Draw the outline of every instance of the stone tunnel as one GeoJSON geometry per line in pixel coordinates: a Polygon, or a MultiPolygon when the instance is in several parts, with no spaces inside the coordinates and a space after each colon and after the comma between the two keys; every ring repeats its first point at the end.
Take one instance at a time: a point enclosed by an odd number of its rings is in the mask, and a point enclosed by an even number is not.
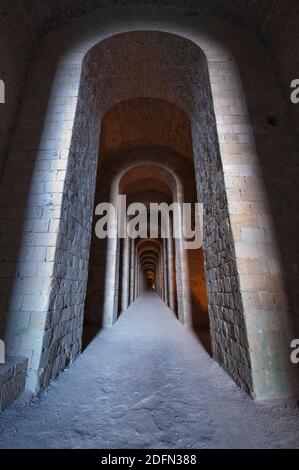
{"type": "MultiPolygon", "coordinates": [[[[278,25],[286,2],[275,0],[269,9],[267,1],[133,2],[63,1],[55,7],[45,0],[11,11],[8,1],[1,7],[5,43],[1,44],[1,78],[5,84],[5,102],[0,105],[1,140],[0,170],[0,338],[4,341],[7,360],[0,368],[1,409],[7,430],[0,438],[0,446],[94,446],[66,430],[70,418],[67,403],[62,407],[58,439],[43,424],[39,439],[33,429],[42,413],[48,413],[50,428],[58,427],[53,414],[62,395],[69,396],[69,406],[78,407],[84,426],[84,406],[93,424],[95,445],[138,446],[167,445],[240,446],[246,440],[253,446],[274,446],[279,440],[278,414],[299,432],[295,419],[298,394],[298,366],[290,361],[290,344],[299,334],[298,309],[298,109],[289,102],[289,86],[294,68],[282,54],[282,42],[293,45],[291,52],[298,64],[299,35],[296,28],[280,31],[278,25]],[[201,244],[188,249],[183,228],[173,209],[167,215],[167,235],[158,209],[155,225],[150,223],[151,208],[171,207],[192,207],[190,227],[196,235],[197,220],[202,220],[201,244]],[[16,404],[12,404],[22,393],[34,398],[32,415],[9,416],[16,404]],[[124,215],[121,220],[115,212],[104,225],[102,206],[118,207],[121,200],[124,215]],[[231,442],[224,432],[232,414],[243,425],[243,434],[231,429],[231,442]],[[292,408],[269,415],[268,407],[283,403],[292,408]],[[216,410],[219,399],[228,405],[225,417],[216,410]],[[104,434],[110,419],[120,431],[104,434]],[[117,237],[99,236],[110,225],[117,237]],[[245,422],[251,422],[257,434],[248,436],[245,422]],[[144,206],[146,218],[136,223],[136,215],[144,206]],[[136,419],[125,434],[124,425],[134,415],[136,419]],[[270,437],[263,431],[267,426],[273,428],[270,437]],[[261,417],[256,419],[257,407],[262,406],[261,417]],[[181,430],[176,420],[177,414],[182,418],[181,430]],[[176,412],[169,408],[168,393],[176,412]],[[148,428],[143,429],[143,419],[148,419],[148,428]],[[91,404],[84,403],[89,392],[91,404]],[[21,14],[22,26],[15,19],[21,14]]],[[[288,25],[299,18],[298,6],[288,13],[288,25]]]]}

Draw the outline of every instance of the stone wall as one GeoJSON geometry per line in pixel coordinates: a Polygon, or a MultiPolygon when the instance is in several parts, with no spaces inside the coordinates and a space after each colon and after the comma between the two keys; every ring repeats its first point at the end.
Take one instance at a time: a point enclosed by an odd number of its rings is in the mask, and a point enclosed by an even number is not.
{"type": "Polygon", "coordinates": [[[295,333],[294,326],[298,321],[296,305],[297,288],[294,284],[297,262],[296,239],[298,235],[298,215],[294,208],[299,195],[294,186],[298,173],[298,160],[296,156],[295,137],[289,124],[289,106],[285,101],[272,72],[272,66],[263,49],[256,43],[256,55],[249,52],[252,47],[249,38],[243,45],[236,43],[232,47],[234,58],[231,64],[215,61],[210,67],[211,83],[225,182],[228,204],[243,306],[245,312],[247,337],[249,342],[255,394],[261,398],[284,396],[296,389],[296,369],[290,364],[289,353],[290,340],[295,333]],[[275,380],[275,392],[271,389],[275,380]],[[237,75],[234,59],[238,65],[237,75]],[[289,178],[291,171],[294,178],[289,178]]]}
{"type": "Polygon", "coordinates": [[[237,384],[246,390],[249,395],[253,393],[252,375],[248,342],[236,260],[226,189],[218,140],[216,123],[212,101],[212,94],[208,78],[206,66],[204,66],[202,81],[206,85],[200,89],[200,104],[197,108],[205,111],[195,112],[193,126],[194,159],[199,199],[203,204],[204,210],[203,222],[204,226],[204,235],[203,249],[205,261],[209,312],[213,356],[233,378],[237,384]]]}
{"type": "Polygon", "coordinates": [[[67,166],[64,166],[66,173],[63,189],[62,198],[61,215],[59,220],[57,241],[53,261],[53,273],[45,333],[41,354],[41,361],[39,369],[39,388],[45,386],[79,354],[82,344],[84,309],[85,302],[92,229],[94,194],[95,190],[97,161],[99,144],[100,123],[97,110],[93,110],[91,97],[86,91],[84,80],[80,90],[67,166]]]}
{"type": "Polygon", "coordinates": [[[27,370],[28,360],[24,358],[16,357],[11,357],[7,356],[5,364],[0,364],[0,412],[6,408],[14,401],[20,396],[25,389],[26,380],[27,376],[27,370]]]}

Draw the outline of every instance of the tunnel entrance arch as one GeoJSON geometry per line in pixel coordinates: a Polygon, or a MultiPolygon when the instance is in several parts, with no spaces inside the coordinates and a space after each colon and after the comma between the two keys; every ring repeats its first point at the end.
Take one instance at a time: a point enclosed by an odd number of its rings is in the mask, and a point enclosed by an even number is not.
{"type": "MultiPolygon", "coordinates": [[[[200,61],[192,60],[192,64],[201,64],[190,71],[189,65],[180,68],[184,62],[184,54],[179,55],[181,49],[168,45],[171,50],[176,50],[178,61],[174,61],[175,71],[182,70],[186,73],[184,80],[189,89],[178,87],[168,79],[166,62],[162,68],[162,83],[170,85],[155,89],[154,81],[149,83],[149,97],[166,98],[179,104],[188,114],[192,123],[192,136],[195,159],[195,169],[202,200],[208,202],[206,215],[209,220],[207,238],[212,242],[215,231],[219,230],[222,240],[215,249],[223,250],[220,258],[226,267],[217,264],[217,256],[211,258],[207,270],[212,273],[209,281],[211,314],[214,318],[213,328],[218,339],[214,344],[214,356],[240,386],[256,397],[274,397],[290,395],[293,386],[288,362],[287,343],[289,336],[289,327],[278,266],[274,279],[268,276],[269,286],[275,285],[275,290],[280,292],[280,310],[273,310],[273,315],[283,337],[278,354],[279,358],[281,379],[277,385],[275,368],[271,366],[271,353],[264,351],[262,347],[263,340],[270,341],[272,326],[266,324],[261,337],[256,325],[250,321],[251,310],[245,324],[244,308],[251,292],[249,284],[253,278],[256,292],[263,292],[264,276],[252,278],[251,274],[242,272],[241,266],[248,256],[245,245],[250,236],[252,228],[243,232],[243,239],[238,243],[238,233],[244,225],[239,209],[237,196],[242,181],[236,181],[235,186],[230,188],[231,181],[224,177],[223,164],[226,157],[225,150],[221,153],[218,148],[217,127],[214,116],[213,95],[217,87],[211,88],[209,78],[213,53],[209,55],[208,43],[204,41],[208,62],[195,44],[182,39],[190,54],[198,57],[200,61]],[[222,326],[227,323],[231,324],[230,335],[222,335],[222,326]],[[199,96],[195,91],[199,82],[207,85],[198,89],[199,96]],[[221,276],[217,277],[217,270],[221,271],[221,276]],[[217,280],[221,280],[218,291],[217,280]],[[282,382],[288,386],[282,388],[282,382]],[[199,72],[203,74],[201,81],[199,72]]],[[[100,120],[97,106],[101,104],[103,112],[123,98],[123,92],[117,87],[119,95],[114,94],[111,103],[107,102],[107,95],[98,103],[96,67],[99,61],[85,59],[78,102],[74,99],[77,111],[73,126],[71,152],[66,151],[68,165],[62,203],[59,207],[71,220],[70,226],[78,233],[70,199],[80,212],[86,203],[86,221],[91,215],[96,163],[100,120]],[[76,188],[80,187],[80,175],[85,171],[90,183],[81,200],[76,188]],[[80,147],[81,136],[85,137],[86,148],[80,147]],[[85,158],[89,152],[91,159],[85,158]],[[91,112],[86,114],[87,107],[91,112]]],[[[55,253],[52,266],[50,295],[44,305],[40,307],[46,318],[51,317],[50,326],[47,319],[47,329],[54,329],[57,325],[58,311],[62,309],[61,300],[66,295],[65,286],[71,291],[73,283],[86,283],[86,271],[89,257],[85,253],[91,234],[84,227],[80,228],[78,262],[85,266],[81,274],[81,279],[74,279],[70,274],[73,265],[71,260],[62,265],[58,260],[63,258],[63,252],[72,240],[66,235],[64,221],[60,220],[58,242],[55,246],[55,253]],[[70,282],[61,282],[64,278],[70,282]]],[[[55,376],[64,362],[75,356],[78,351],[78,342],[70,344],[66,338],[64,347],[58,347],[59,338],[55,337],[49,332],[46,344],[42,335],[36,335],[34,354],[35,359],[31,374],[31,385],[34,389],[47,384],[51,377],[55,376]],[[52,349],[56,362],[46,363],[47,348],[52,349]]],[[[11,308],[7,324],[8,343],[12,352],[20,351],[20,333],[13,326],[17,321],[20,310],[11,308]]],[[[250,259],[257,259],[262,263],[270,259],[277,261],[275,243],[270,242],[263,254],[258,243],[249,243],[250,259]]],[[[240,79],[236,73],[236,95],[226,98],[236,105],[245,106],[240,89],[240,79]]],[[[76,335],[79,334],[84,298],[84,287],[76,306],[78,314],[76,335]]],[[[258,178],[253,181],[246,180],[250,188],[257,185],[261,190],[262,199],[263,182],[258,178]]],[[[107,87],[108,76],[115,76],[113,66],[102,80],[103,89],[107,87]]],[[[132,90],[126,97],[136,97],[136,79],[129,82],[132,90]]],[[[178,43],[182,38],[174,39],[174,35],[164,32],[164,46],[171,35],[173,41],[178,43]]],[[[107,43],[103,45],[103,55],[109,64],[107,43]]],[[[34,292],[38,312],[40,294],[34,292]]],[[[250,149],[251,158],[256,166],[254,149],[250,149]]],[[[27,334],[30,339],[35,333],[29,328],[27,334]]],[[[75,306],[71,299],[67,308],[75,306]]],[[[263,310],[260,306],[256,309],[263,315],[263,310]]],[[[99,53],[98,48],[92,52],[99,53]]]]}

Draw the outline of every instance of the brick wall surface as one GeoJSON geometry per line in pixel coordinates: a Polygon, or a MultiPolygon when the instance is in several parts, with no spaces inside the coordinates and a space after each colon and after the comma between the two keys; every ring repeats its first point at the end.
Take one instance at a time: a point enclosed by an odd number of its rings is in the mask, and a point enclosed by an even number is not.
{"type": "Polygon", "coordinates": [[[5,364],[0,364],[0,412],[6,408],[14,401],[20,396],[25,389],[26,380],[27,376],[27,369],[28,361],[26,358],[16,357],[11,357],[7,356],[5,364]]]}

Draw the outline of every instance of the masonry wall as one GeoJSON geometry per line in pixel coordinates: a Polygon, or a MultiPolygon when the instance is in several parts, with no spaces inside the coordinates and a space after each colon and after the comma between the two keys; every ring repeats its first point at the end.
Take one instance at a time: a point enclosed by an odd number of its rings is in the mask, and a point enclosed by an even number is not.
{"type": "Polygon", "coordinates": [[[206,76],[202,99],[205,103],[205,111],[199,115],[193,125],[193,133],[195,168],[199,198],[204,206],[204,236],[203,249],[205,260],[208,300],[213,356],[234,379],[236,383],[244,388],[249,394],[253,394],[253,388],[250,358],[242,300],[241,296],[234,244],[229,215],[229,210],[223,173],[223,168],[219,148],[211,94],[207,76],[206,76]],[[198,122],[202,122],[205,124],[200,126],[198,122]]]}
{"type": "MultiPolygon", "coordinates": [[[[34,391],[54,377],[80,350],[81,339],[79,330],[82,325],[82,315],[79,321],[76,317],[76,310],[69,311],[76,296],[80,307],[80,278],[73,279],[71,270],[81,277],[79,268],[84,260],[82,253],[78,249],[77,260],[69,259],[79,246],[75,244],[78,230],[72,219],[70,227],[66,218],[61,215],[63,193],[65,188],[64,184],[78,94],[78,89],[73,89],[73,80],[80,77],[80,67],[65,67],[54,79],[55,61],[45,56],[41,50],[30,70],[10,152],[3,176],[1,188],[1,272],[2,276],[1,315],[2,324],[1,336],[5,338],[8,351],[13,355],[20,351],[29,359],[29,377],[26,386],[34,391]],[[70,295],[69,284],[70,278],[76,282],[77,291],[72,301],[66,295],[70,295]],[[65,241],[68,236],[73,248],[70,252],[65,241]],[[60,221],[62,225],[62,234],[58,237],[60,221]],[[67,82],[67,88],[61,94],[61,89],[67,82]],[[63,252],[63,243],[67,254],[63,252]],[[55,249],[61,247],[60,253],[55,249]],[[60,340],[67,336],[65,342],[60,340]]],[[[83,219],[84,200],[80,200],[77,207],[78,213],[68,212],[68,217],[73,219],[76,215],[83,219]]],[[[80,197],[75,189],[70,198],[80,197]]]]}
{"type": "MultiPolygon", "coordinates": [[[[238,80],[234,64],[222,63],[219,59],[210,66],[212,88],[222,160],[224,170],[226,190],[240,286],[241,299],[245,312],[247,337],[249,342],[254,391],[254,395],[263,398],[271,396],[275,398],[294,394],[297,386],[295,376],[289,357],[289,344],[292,337],[295,318],[291,308],[291,295],[287,301],[286,285],[288,273],[288,263],[281,258],[287,243],[284,237],[286,220],[282,223],[281,215],[285,210],[289,215],[293,202],[282,197],[282,186],[289,184],[288,193],[292,190],[292,182],[287,183],[285,176],[286,165],[292,166],[292,171],[297,175],[297,163],[294,158],[294,139],[288,127],[287,107],[273,77],[270,63],[265,56],[263,49],[256,46],[257,55],[248,54],[245,61],[246,40],[242,47],[237,44],[233,47],[244,89],[238,80]],[[277,125],[273,125],[269,115],[277,119],[277,125]]],[[[297,216],[293,213],[293,223],[288,225],[293,234],[289,239],[288,246],[295,240],[293,228],[297,226],[297,216]]]]}
{"type": "Polygon", "coordinates": [[[97,164],[97,151],[99,147],[99,134],[100,130],[97,110],[93,109],[83,81],[80,90],[68,161],[66,167],[66,175],[63,188],[61,214],[58,229],[58,235],[55,250],[53,276],[51,284],[50,300],[44,339],[42,347],[38,387],[44,387],[80,353],[82,344],[84,310],[92,229],[93,212],[93,200],[96,182],[97,164]],[[90,111],[86,115],[86,108],[90,111]]]}

